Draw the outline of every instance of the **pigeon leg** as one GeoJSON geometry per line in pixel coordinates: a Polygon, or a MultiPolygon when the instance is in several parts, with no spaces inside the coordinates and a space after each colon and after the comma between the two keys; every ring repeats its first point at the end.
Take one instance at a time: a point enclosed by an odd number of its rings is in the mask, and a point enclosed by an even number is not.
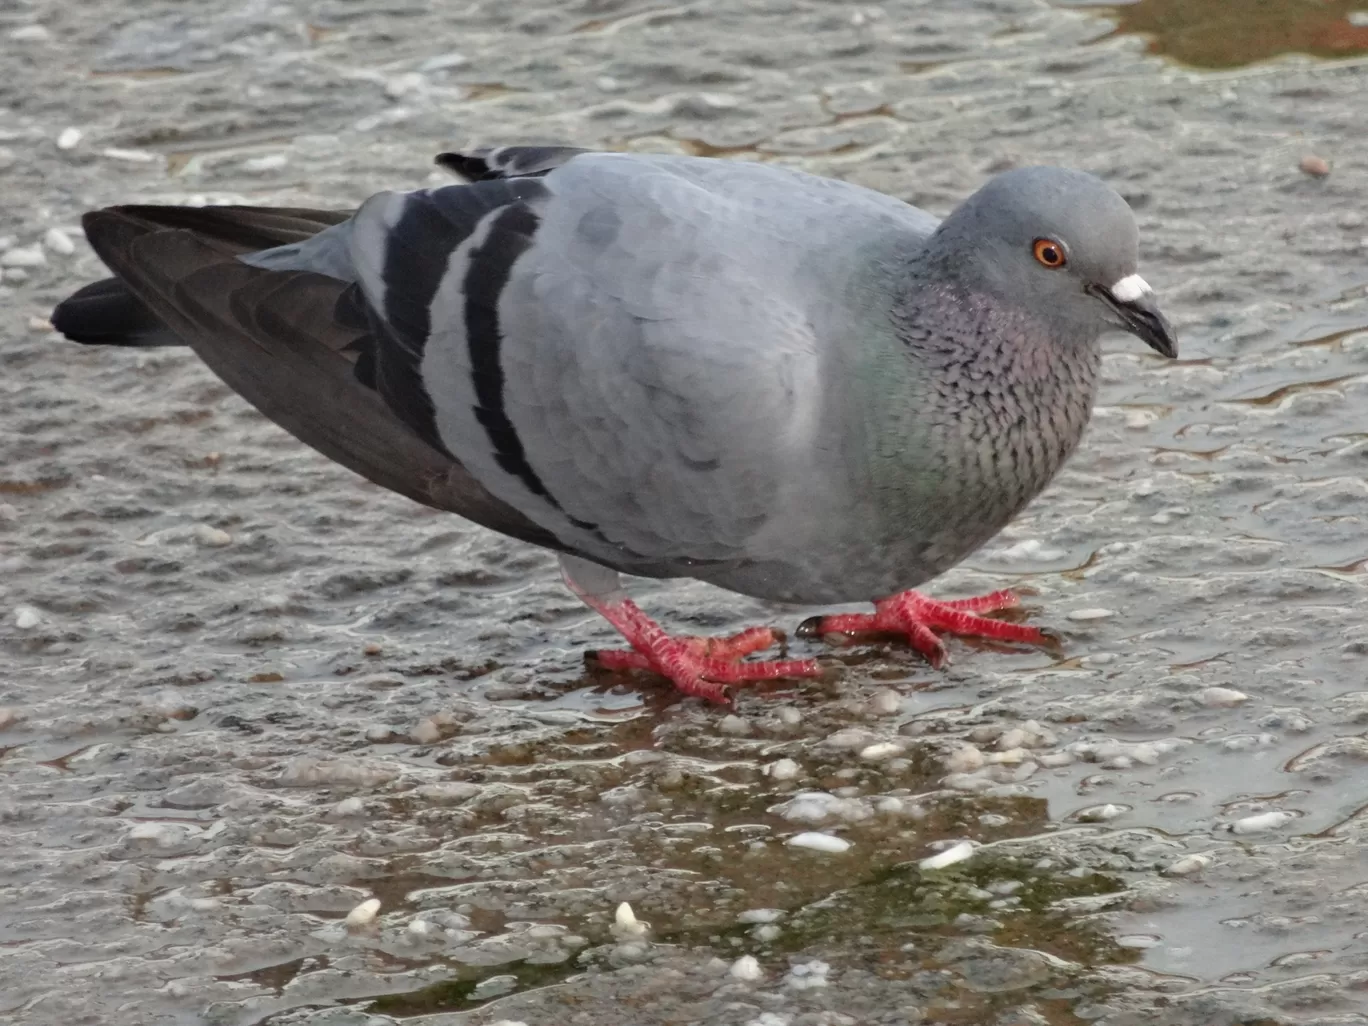
{"type": "Polygon", "coordinates": [[[719,703],[728,703],[727,686],[781,678],[819,676],[821,671],[816,660],[743,661],[743,657],[772,646],[777,639],[772,629],[755,627],[727,638],[671,637],[622,591],[617,573],[573,556],[561,556],[563,576],[570,590],[617,628],[633,647],[629,650],[598,651],[595,658],[608,669],[648,669],[669,678],[681,692],[719,703]]]}
{"type": "Polygon", "coordinates": [[[945,647],[936,633],[936,629],[959,635],[973,635],[993,639],[1034,644],[1050,644],[1054,638],[1044,630],[978,615],[1014,607],[1020,602],[1011,590],[1001,590],[987,595],[955,600],[938,601],[911,590],[877,601],[873,614],[838,614],[812,618],[801,625],[798,632],[800,637],[812,637],[832,633],[883,633],[904,635],[913,648],[924,655],[934,667],[941,668],[949,660],[945,647]]]}

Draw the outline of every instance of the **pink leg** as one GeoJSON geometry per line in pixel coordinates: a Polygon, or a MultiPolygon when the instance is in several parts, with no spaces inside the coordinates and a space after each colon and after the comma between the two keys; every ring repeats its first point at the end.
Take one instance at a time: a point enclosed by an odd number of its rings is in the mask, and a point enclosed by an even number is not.
{"type": "Polygon", "coordinates": [[[948,659],[944,645],[933,629],[939,629],[950,633],[1034,644],[1050,644],[1053,637],[1041,629],[976,615],[1014,607],[1020,601],[1012,591],[1002,590],[987,595],[957,600],[937,601],[915,591],[908,591],[877,601],[873,614],[836,614],[809,621],[800,629],[800,634],[807,636],[835,633],[887,633],[904,635],[912,647],[927,657],[934,667],[941,668],[948,659]]]}
{"type": "Polygon", "coordinates": [[[671,637],[630,599],[618,598],[607,600],[581,593],[582,598],[619,630],[632,646],[632,650],[609,650],[596,653],[597,660],[608,669],[649,669],[669,678],[681,692],[719,703],[728,703],[727,685],[742,685],[756,681],[792,677],[813,677],[821,675],[816,660],[795,660],[744,662],[744,656],[771,646],[777,640],[769,628],[751,628],[729,638],[671,637]]]}

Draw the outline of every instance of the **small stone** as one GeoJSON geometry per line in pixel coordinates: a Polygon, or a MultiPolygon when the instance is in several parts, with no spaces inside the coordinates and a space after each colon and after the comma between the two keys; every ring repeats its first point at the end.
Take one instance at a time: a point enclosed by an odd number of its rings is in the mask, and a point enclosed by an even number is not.
{"type": "Polygon", "coordinates": [[[42,620],[40,612],[34,607],[30,605],[21,605],[14,610],[14,621],[15,627],[21,630],[30,630],[38,626],[42,620]]]}
{"type": "Polygon", "coordinates": [[[1208,866],[1213,861],[1211,856],[1203,854],[1191,854],[1175,861],[1164,870],[1167,875],[1176,876],[1186,876],[1198,872],[1208,866]]]}
{"type": "Polygon", "coordinates": [[[75,252],[75,245],[69,236],[60,228],[53,227],[44,235],[43,244],[48,250],[61,255],[69,255],[75,252]]]}
{"type": "Polygon", "coordinates": [[[736,979],[748,982],[757,981],[763,977],[763,972],[756,958],[749,955],[744,955],[737,959],[729,969],[729,975],[736,979]]]}
{"type": "Polygon", "coordinates": [[[746,909],[737,915],[737,923],[748,924],[770,924],[784,917],[784,910],[775,908],[746,909]]]}
{"type": "Polygon", "coordinates": [[[1129,811],[1127,806],[1109,803],[1080,810],[1077,814],[1077,819],[1082,822],[1105,822],[1116,818],[1129,811]]]}
{"type": "Polygon", "coordinates": [[[775,717],[781,723],[787,726],[796,726],[801,723],[802,719],[801,713],[797,708],[790,706],[783,706],[775,711],[775,717]]]}
{"type": "Polygon", "coordinates": [[[80,142],[83,136],[82,131],[75,127],[68,127],[61,132],[56,141],[57,147],[61,150],[68,151],[74,149],[80,142]]]}
{"type": "Polygon", "coordinates": [[[334,814],[340,816],[351,816],[359,814],[364,810],[364,804],[361,798],[356,796],[352,796],[338,802],[333,808],[334,814]]]}
{"type": "Polygon", "coordinates": [[[898,693],[891,689],[885,688],[877,692],[869,699],[868,706],[871,713],[878,716],[887,716],[896,714],[901,709],[901,698],[898,693]]]}
{"type": "Polygon", "coordinates": [[[1299,167],[1302,172],[1312,177],[1321,178],[1327,176],[1331,170],[1330,166],[1326,160],[1316,155],[1309,154],[1302,157],[1299,163],[1299,167]]]}
{"type": "Polygon", "coordinates": [[[772,780],[783,781],[795,779],[799,774],[800,768],[797,762],[788,758],[783,758],[765,766],[764,771],[772,780]]]}
{"type": "Polygon", "coordinates": [[[282,154],[272,154],[245,160],[242,165],[243,170],[250,173],[262,173],[280,169],[288,165],[288,158],[282,154]]]}
{"type": "Polygon", "coordinates": [[[227,532],[206,524],[197,524],[194,531],[196,541],[200,546],[213,548],[229,546],[233,539],[227,532]]]}
{"type": "Polygon", "coordinates": [[[1249,696],[1243,692],[1233,689],[1217,686],[1212,686],[1203,690],[1201,694],[1201,702],[1208,707],[1229,707],[1238,705],[1249,700],[1249,696]]]}
{"type": "Polygon", "coordinates": [[[370,926],[374,921],[381,906],[381,901],[375,897],[363,902],[350,911],[343,922],[348,929],[360,929],[370,926]]]}
{"type": "Polygon", "coordinates": [[[382,654],[383,651],[382,646],[374,642],[369,642],[364,645],[362,650],[364,655],[373,657],[382,654]]]}
{"type": "Polygon", "coordinates": [[[718,729],[723,733],[733,736],[745,736],[751,732],[751,725],[747,719],[733,714],[729,714],[721,719],[718,724],[718,729]]]}
{"type": "Polygon", "coordinates": [[[896,742],[884,742],[870,745],[860,751],[859,756],[862,760],[874,762],[886,760],[904,753],[906,748],[896,742]]]}
{"type": "Polygon", "coordinates": [[[15,708],[8,706],[0,706],[0,730],[4,730],[13,726],[22,719],[22,714],[15,708]]]}
{"type": "Polygon", "coordinates": [[[1096,607],[1073,610],[1066,615],[1070,621],[1083,622],[1104,619],[1116,615],[1114,610],[1096,607]]]}
{"type": "Polygon", "coordinates": [[[151,711],[168,719],[187,720],[194,718],[198,713],[198,708],[188,702],[181,693],[172,688],[167,688],[160,691],[144,700],[145,706],[151,711]]]}
{"type": "Polygon", "coordinates": [[[55,330],[49,319],[44,317],[32,316],[27,320],[27,325],[30,331],[49,332],[55,330]]]}
{"type": "Polygon", "coordinates": [[[634,938],[644,936],[648,930],[648,925],[637,919],[632,908],[628,902],[620,902],[615,911],[613,932],[620,939],[634,938]]]}
{"type": "Polygon", "coordinates": [[[46,27],[39,24],[30,24],[11,30],[7,35],[8,39],[18,42],[39,42],[48,41],[51,37],[51,33],[46,27]]]}
{"type": "Polygon", "coordinates": [[[133,149],[112,147],[101,150],[101,155],[109,159],[132,163],[151,163],[161,159],[161,155],[153,152],[133,149]]]}
{"type": "Polygon", "coordinates": [[[833,835],[817,832],[804,832],[788,838],[786,842],[788,846],[803,848],[830,853],[842,853],[846,851],[852,846],[851,842],[833,835]]]}
{"type": "Polygon", "coordinates": [[[944,767],[952,773],[970,773],[982,768],[985,764],[986,760],[983,752],[975,746],[966,744],[959,747],[947,755],[944,760],[944,767]]]}
{"type": "Polygon", "coordinates": [[[1238,834],[1249,834],[1265,832],[1278,829],[1296,818],[1295,814],[1287,811],[1274,810],[1265,813],[1253,815],[1239,819],[1230,825],[1231,832],[1238,834]]]}
{"type": "Polygon", "coordinates": [[[418,796],[430,801],[446,803],[457,803],[465,801],[480,794],[483,789],[477,784],[460,781],[446,781],[422,785],[414,790],[418,796]]]}
{"type": "Polygon", "coordinates": [[[42,266],[47,263],[46,255],[40,246],[36,246],[10,248],[0,255],[0,266],[8,268],[18,268],[42,266]]]}
{"type": "Polygon", "coordinates": [[[441,731],[437,723],[430,717],[422,720],[414,727],[410,734],[411,739],[417,744],[433,744],[441,739],[441,731]]]}
{"type": "Polygon", "coordinates": [[[1036,755],[1036,761],[1042,768],[1058,768],[1070,765],[1075,761],[1075,757],[1072,753],[1066,751],[1036,755]]]}
{"type": "Polygon", "coordinates": [[[942,869],[968,859],[974,854],[976,848],[972,841],[962,840],[932,856],[923,859],[918,863],[922,871],[942,869]]]}
{"type": "Polygon", "coordinates": [[[458,52],[450,52],[427,58],[420,64],[418,70],[423,73],[429,73],[463,67],[469,63],[469,59],[464,55],[458,52]]]}

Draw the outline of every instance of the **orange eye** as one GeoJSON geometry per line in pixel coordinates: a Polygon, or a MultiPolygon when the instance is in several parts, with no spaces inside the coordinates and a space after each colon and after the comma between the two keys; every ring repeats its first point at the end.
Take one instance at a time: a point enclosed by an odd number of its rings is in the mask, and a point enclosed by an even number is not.
{"type": "Polygon", "coordinates": [[[1052,269],[1057,269],[1065,266],[1067,260],[1062,246],[1053,240],[1046,238],[1039,238],[1033,244],[1033,254],[1036,260],[1045,267],[1052,269]]]}

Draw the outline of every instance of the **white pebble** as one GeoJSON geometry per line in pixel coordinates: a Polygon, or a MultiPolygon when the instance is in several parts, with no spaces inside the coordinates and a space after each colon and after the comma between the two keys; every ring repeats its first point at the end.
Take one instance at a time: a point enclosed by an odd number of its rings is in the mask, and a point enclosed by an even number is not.
{"type": "Polygon", "coordinates": [[[356,796],[352,796],[337,802],[333,809],[334,814],[344,816],[349,816],[361,813],[364,809],[364,804],[361,798],[356,796]]]}
{"type": "Polygon", "coordinates": [[[231,544],[232,538],[227,532],[206,524],[197,524],[194,531],[196,542],[204,547],[224,547],[231,544]]]}
{"type": "Polygon", "coordinates": [[[242,164],[243,170],[252,173],[257,173],[275,170],[285,167],[288,163],[288,158],[282,154],[273,154],[247,159],[242,164]]]}
{"type": "Polygon", "coordinates": [[[901,706],[901,699],[897,692],[885,687],[870,697],[868,704],[871,714],[884,716],[897,714],[901,706]]]}
{"type": "Polygon", "coordinates": [[[425,718],[414,727],[410,734],[412,741],[418,744],[431,744],[440,740],[441,732],[436,722],[431,718],[425,718]]]}
{"type": "Polygon", "coordinates": [[[718,728],[722,733],[734,736],[743,736],[751,733],[751,726],[748,720],[733,714],[729,714],[721,719],[718,724],[718,728]]]}
{"type": "Polygon", "coordinates": [[[803,832],[788,839],[786,843],[791,846],[832,853],[843,853],[851,847],[851,842],[833,835],[817,832],[803,832]]]}
{"type": "Polygon", "coordinates": [[[944,765],[947,770],[953,773],[968,773],[982,768],[986,762],[983,752],[975,746],[966,744],[959,747],[947,755],[944,760],[944,765]]]}
{"type": "Polygon", "coordinates": [[[860,758],[867,761],[881,761],[904,753],[905,749],[902,745],[894,742],[884,742],[870,745],[862,749],[859,754],[860,758]]]}
{"type": "Polygon", "coordinates": [[[1217,686],[1213,686],[1202,690],[1201,697],[1203,704],[1209,707],[1229,707],[1237,705],[1249,700],[1249,696],[1243,692],[1233,689],[1217,686]]]}
{"type": "Polygon", "coordinates": [[[132,163],[151,163],[161,159],[161,155],[153,152],[133,149],[112,147],[101,150],[101,155],[109,159],[132,163]]]}
{"type": "Polygon", "coordinates": [[[127,834],[129,840],[143,842],[152,847],[166,849],[179,848],[200,834],[199,830],[186,824],[162,822],[141,822],[134,825],[127,834]]]}
{"type": "Polygon", "coordinates": [[[0,256],[0,265],[9,268],[17,268],[43,266],[47,262],[45,253],[40,246],[35,245],[28,247],[16,247],[8,249],[0,256]]]}
{"type": "Polygon", "coordinates": [[[775,922],[784,916],[784,910],[775,908],[760,908],[742,911],[737,917],[737,922],[745,924],[766,924],[775,922]]]}
{"type": "Polygon", "coordinates": [[[62,255],[69,255],[75,252],[75,246],[70,237],[61,228],[53,227],[45,234],[43,241],[45,247],[52,252],[62,255]]]}
{"type": "Polygon", "coordinates": [[[1103,608],[1094,607],[1075,610],[1065,614],[1068,619],[1074,621],[1088,621],[1104,619],[1115,615],[1115,611],[1103,608]]]}
{"type": "Polygon", "coordinates": [[[22,719],[22,715],[17,709],[7,706],[0,706],[0,730],[8,729],[22,719]]]}
{"type": "Polygon", "coordinates": [[[919,864],[921,870],[938,870],[968,859],[973,855],[976,849],[972,841],[962,840],[935,855],[922,859],[919,864]]]}
{"type": "Polygon", "coordinates": [[[1015,727],[1004,731],[997,740],[997,748],[1004,751],[1023,747],[1027,744],[1029,739],[1026,731],[1019,727],[1015,727]]]}
{"type": "Polygon", "coordinates": [[[789,726],[796,726],[801,723],[802,719],[801,713],[797,708],[790,706],[784,706],[776,710],[775,717],[783,724],[789,726]]]}
{"type": "Polygon", "coordinates": [[[729,969],[729,974],[736,979],[749,982],[757,981],[764,976],[756,957],[745,955],[737,959],[729,969]]]}
{"type": "Polygon", "coordinates": [[[1212,863],[1212,857],[1204,854],[1192,854],[1179,859],[1170,865],[1165,871],[1166,875],[1179,876],[1190,875],[1199,871],[1212,863]]]}
{"type": "Polygon", "coordinates": [[[420,64],[418,70],[425,73],[448,70],[465,66],[469,63],[469,59],[464,55],[458,52],[450,52],[433,56],[426,59],[420,64]]]}
{"type": "Polygon", "coordinates": [[[999,551],[998,555],[1004,559],[1013,560],[1022,560],[1034,562],[1049,562],[1060,558],[1066,554],[1063,550],[1047,548],[1039,539],[1027,539],[999,551]]]}
{"type": "Polygon", "coordinates": [[[785,781],[795,779],[801,771],[798,763],[792,759],[784,758],[769,764],[764,768],[764,772],[772,779],[778,781],[785,781]]]}
{"type": "Polygon", "coordinates": [[[1275,810],[1242,818],[1230,825],[1231,832],[1239,834],[1250,834],[1264,832],[1277,829],[1296,818],[1295,814],[1285,811],[1279,811],[1275,810]]]}
{"type": "Polygon", "coordinates": [[[906,806],[902,799],[890,796],[881,799],[876,802],[875,807],[876,811],[882,814],[889,815],[898,815],[905,811],[906,806]]]}
{"type": "Polygon", "coordinates": [[[613,932],[621,941],[644,936],[648,930],[648,925],[637,919],[629,903],[621,902],[615,910],[613,932]]]}
{"type": "Polygon", "coordinates": [[[828,736],[824,743],[833,747],[849,749],[861,748],[869,743],[872,733],[860,728],[851,727],[842,729],[828,736]]]}
{"type": "Polygon", "coordinates": [[[345,926],[352,929],[356,929],[366,927],[374,921],[381,906],[381,901],[375,897],[361,903],[348,913],[344,921],[345,926]]]}
{"type": "Polygon", "coordinates": [[[1079,820],[1085,822],[1105,822],[1116,818],[1128,811],[1128,807],[1123,805],[1109,803],[1080,810],[1076,815],[1079,820]]]}
{"type": "Polygon", "coordinates": [[[69,150],[73,149],[78,145],[84,135],[81,130],[75,127],[68,127],[61,132],[56,141],[57,147],[62,150],[69,150]]]}
{"type": "Polygon", "coordinates": [[[1066,751],[1040,755],[1036,756],[1036,760],[1039,765],[1045,768],[1058,768],[1070,765],[1075,761],[1075,756],[1071,753],[1066,751]]]}
{"type": "Polygon", "coordinates": [[[954,790],[973,792],[988,789],[996,784],[992,777],[981,771],[973,773],[951,773],[946,775],[941,782],[944,787],[954,790]]]}
{"type": "Polygon", "coordinates": [[[10,40],[20,42],[40,42],[50,40],[51,32],[45,27],[39,24],[31,24],[14,29],[7,34],[10,40]]]}
{"type": "Polygon", "coordinates": [[[16,608],[14,612],[14,625],[21,630],[29,630],[39,625],[42,619],[40,612],[31,605],[23,605],[16,608]]]}
{"type": "Polygon", "coordinates": [[[427,920],[419,919],[414,919],[407,925],[407,931],[416,937],[420,938],[429,936],[432,931],[432,925],[427,920]]]}

